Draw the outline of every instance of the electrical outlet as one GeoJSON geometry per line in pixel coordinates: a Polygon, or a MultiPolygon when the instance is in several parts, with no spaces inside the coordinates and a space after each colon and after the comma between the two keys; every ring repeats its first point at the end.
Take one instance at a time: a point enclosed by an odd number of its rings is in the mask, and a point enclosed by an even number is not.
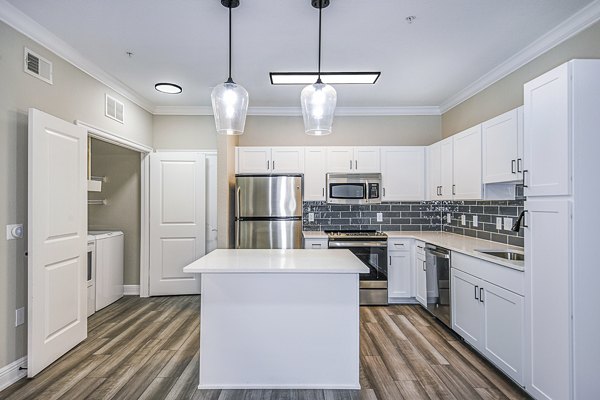
{"type": "Polygon", "coordinates": [[[21,224],[15,224],[11,225],[7,225],[6,228],[6,236],[7,240],[12,240],[16,239],[23,238],[23,225],[21,224]]]}
{"type": "Polygon", "coordinates": [[[449,225],[452,221],[452,217],[450,213],[447,213],[446,216],[446,220],[449,225]]]}
{"type": "Polygon", "coordinates": [[[383,222],[383,215],[380,211],[378,214],[377,212],[377,222],[383,222]]]}
{"type": "Polygon", "coordinates": [[[478,217],[479,216],[475,215],[474,214],[472,222],[473,226],[474,227],[478,227],[478,217]]]}
{"type": "Polygon", "coordinates": [[[507,230],[511,230],[513,223],[513,219],[509,217],[505,217],[504,220],[504,229],[507,230]]]}
{"type": "Polygon", "coordinates": [[[498,230],[502,230],[502,217],[497,217],[496,220],[496,229],[498,230]]]}
{"type": "Polygon", "coordinates": [[[314,222],[315,219],[314,214],[313,212],[312,212],[308,214],[308,221],[310,222],[314,222]]]}
{"type": "Polygon", "coordinates": [[[24,324],[25,314],[24,310],[25,311],[24,307],[17,309],[15,315],[15,327],[17,327],[23,324],[24,324]]]}
{"type": "Polygon", "coordinates": [[[466,217],[465,215],[461,215],[461,225],[464,225],[462,226],[466,225],[466,217]]]}

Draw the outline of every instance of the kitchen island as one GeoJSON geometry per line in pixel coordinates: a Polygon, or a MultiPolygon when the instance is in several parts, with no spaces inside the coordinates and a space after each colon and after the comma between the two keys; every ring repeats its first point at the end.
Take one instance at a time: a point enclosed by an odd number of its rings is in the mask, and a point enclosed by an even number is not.
{"type": "Polygon", "coordinates": [[[359,389],[359,273],[368,273],[368,268],[348,250],[270,250],[248,249],[236,250],[218,249],[185,267],[184,272],[202,274],[201,292],[199,389],[246,389],[262,388],[311,389],[359,389]]]}

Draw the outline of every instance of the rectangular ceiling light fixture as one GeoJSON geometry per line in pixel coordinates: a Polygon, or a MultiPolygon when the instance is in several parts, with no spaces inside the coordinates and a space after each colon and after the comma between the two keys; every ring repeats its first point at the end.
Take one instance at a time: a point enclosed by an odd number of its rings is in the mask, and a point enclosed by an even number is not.
{"type": "MultiPolygon", "coordinates": [[[[321,80],[327,84],[375,84],[382,72],[321,72],[321,80]]],[[[271,72],[270,75],[271,84],[276,85],[308,85],[316,82],[318,74],[315,72],[271,72]]]]}

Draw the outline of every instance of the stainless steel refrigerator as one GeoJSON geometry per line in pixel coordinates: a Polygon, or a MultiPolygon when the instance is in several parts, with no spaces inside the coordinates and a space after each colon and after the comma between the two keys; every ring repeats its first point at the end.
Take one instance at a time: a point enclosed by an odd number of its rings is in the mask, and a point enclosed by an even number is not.
{"type": "Polygon", "coordinates": [[[302,247],[302,192],[303,186],[302,175],[236,175],[236,183],[235,194],[236,198],[235,219],[236,248],[245,249],[286,249],[302,247]]]}

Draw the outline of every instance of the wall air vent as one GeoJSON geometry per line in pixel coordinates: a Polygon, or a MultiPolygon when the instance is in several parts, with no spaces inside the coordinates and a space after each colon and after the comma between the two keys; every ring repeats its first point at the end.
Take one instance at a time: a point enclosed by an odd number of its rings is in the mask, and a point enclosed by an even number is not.
{"type": "Polygon", "coordinates": [[[110,118],[115,120],[121,123],[124,123],[124,104],[113,97],[107,94],[106,93],[105,106],[105,115],[110,118]]]}
{"type": "Polygon", "coordinates": [[[24,48],[24,72],[25,72],[42,80],[52,85],[53,73],[52,63],[46,59],[35,53],[28,48],[24,48]]]}

